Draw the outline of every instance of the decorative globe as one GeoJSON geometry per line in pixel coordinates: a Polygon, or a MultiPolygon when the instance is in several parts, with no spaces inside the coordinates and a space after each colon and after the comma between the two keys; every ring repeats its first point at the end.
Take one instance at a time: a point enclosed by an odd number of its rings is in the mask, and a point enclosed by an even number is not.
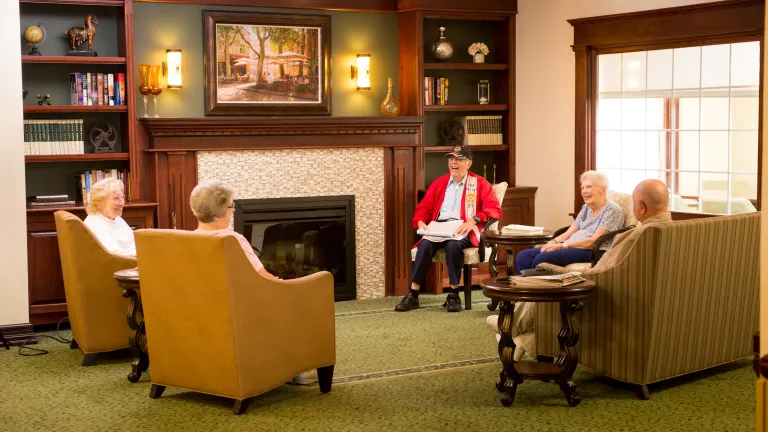
{"type": "Polygon", "coordinates": [[[25,29],[24,33],[24,37],[27,42],[31,44],[37,44],[41,43],[44,39],[44,30],[41,26],[37,25],[30,25],[25,29]]]}

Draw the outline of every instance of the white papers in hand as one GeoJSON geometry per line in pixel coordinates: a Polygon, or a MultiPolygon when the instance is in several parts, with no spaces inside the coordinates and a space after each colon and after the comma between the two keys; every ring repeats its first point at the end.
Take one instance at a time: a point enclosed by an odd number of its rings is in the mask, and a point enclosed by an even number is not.
{"type": "Polygon", "coordinates": [[[464,237],[457,235],[453,235],[460,225],[464,222],[460,220],[455,221],[441,222],[433,221],[428,224],[426,230],[422,229],[417,230],[417,234],[422,235],[424,239],[434,242],[441,242],[449,240],[460,240],[464,237]]]}

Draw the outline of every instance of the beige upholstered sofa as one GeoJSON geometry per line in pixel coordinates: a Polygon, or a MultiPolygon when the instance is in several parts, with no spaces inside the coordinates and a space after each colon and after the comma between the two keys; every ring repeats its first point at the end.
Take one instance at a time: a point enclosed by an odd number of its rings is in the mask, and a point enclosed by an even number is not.
{"type": "MultiPolygon", "coordinates": [[[[597,294],[587,299],[580,317],[581,333],[577,349],[580,364],[612,378],[637,385],[638,396],[649,398],[647,384],[727,363],[751,355],[751,341],[759,322],[759,258],[760,212],[746,214],[662,223],[646,228],[627,257],[616,265],[591,274],[587,270],[585,277],[597,283],[597,294]]],[[[556,336],[561,325],[558,305],[541,303],[536,306],[537,354],[557,357],[560,351],[556,336]]]]}

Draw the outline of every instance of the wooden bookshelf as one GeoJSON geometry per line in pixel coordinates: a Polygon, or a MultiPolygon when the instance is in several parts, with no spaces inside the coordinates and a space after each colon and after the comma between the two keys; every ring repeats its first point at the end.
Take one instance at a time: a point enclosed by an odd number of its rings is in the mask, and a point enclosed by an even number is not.
{"type": "Polygon", "coordinates": [[[483,105],[479,104],[467,104],[463,105],[424,105],[424,111],[507,111],[509,105],[503,104],[487,104],[483,105]]]}
{"type": "Polygon", "coordinates": [[[101,6],[121,7],[125,4],[123,0],[19,0],[20,3],[36,3],[47,4],[70,5],[78,5],[101,6]]]}
{"type": "Polygon", "coordinates": [[[128,112],[128,106],[126,105],[115,106],[101,105],[90,106],[68,105],[28,105],[23,108],[24,113],[78,113],[101,112],[128,112]]]}
{"type": "MultiPolygon", "coordinates": [[[[47,213],[62,210],[71,212],[76,211],[81,211],[85,209],[84,203],[80,202],[76,202],[75,204],[58,206],[54,205],[46,206],[35,206],[27,205],[27,213],[47,213]]],[[[142,201],[126,201],[123,208],[155,208],[159,205],[157,203],[142,201]]]]}
{"type": "Polygon", "coordinates": [[[68,162],[97,161],[116,161],[131,160],[128,152],[117,152],[115,153],[100,153],[69,155],[31,155],[25,156],[25,162],[30,163],[45,163],[68,162]]]}
{"type": "Polygon", "coordinates": [[[508,64],[500,64],[482,63],[478,64],[472,63],[424,63],[424,70],[458,70],[481,71],[503,71],[508,70],[508,64]]]}
{"type": "Polygon", "coordinates": [[[69,56],[44,56],[22,55],[22,64],[101,64],[126,64],[126,57],[91,57],[69,56]]]}
{"type": "MultiPolygon", "coordinates": [[[[467,145],[466,147],[470,148],[472,152],[493,152],[506,151],[510,148],[506,145],[467,145]]],[[[454,148],[454,146],[424,146],[424,153],[446,153],[451,152],[454,148]]]]}

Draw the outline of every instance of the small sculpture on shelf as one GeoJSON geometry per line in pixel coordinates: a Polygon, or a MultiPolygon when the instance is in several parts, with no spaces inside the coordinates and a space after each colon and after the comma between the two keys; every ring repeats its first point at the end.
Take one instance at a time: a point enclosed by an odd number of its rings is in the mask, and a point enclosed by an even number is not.
{"type": "Polygon", "coordinates": [[[464,142],[464,138],[465,134],[464,126],[459,121],[450,120],[442,123],[441,128],[441,135],[444,141],[444,145],[449,146],[462,146],[464,142]]]}
{"type": "Polygon", "coordinates": [[[32,46],[32,50],[26,55],[34,55],[38,56],[42,54],[37,50],[37,45],[40,45],[44,43],[47,36],[47,32],[40,22],[36,25],[31,25],[27,27],[24,31],[24,38],[28,45],[32,46]]]}
{"type": "Polygon", "coordinates": [[[446,28],[445,26],[439,26],[440,35],[436,41],[432,45],[432,54],[435,60],[440,62],[444,62],[448,60],[452,57],[453,53],[453,48],[452,44],[451,44],[444,35],[446,28]]]}
{"type": "Polygon", "coordinates": [[[99,24],[95,15],[90,14],[85,17],[85,23],[83,27],[72,27],[63,34],[69,36],[71,49],[68,53],[68,55],[79,56],[97,56],[97,53],[92,50],[92,46],[93,40],[96,34],[96,28],[99,24]],[[86,42],[88,43],[88,51],[81,51],[77,50],[77,47],[86,42]]]}
{"type": "Polygon", "coordinates": [[[380,109],[382,115],[389,116],[398,116],[400,112],[400,105],[399,101],[395,98],[394,94],[393,85],[393,79],[388,77],[388,91],[387,95],[385,99],[381,104],[380,109]]]}
{"type": "Polygon", "coordinates": [[[51,95],[49,94],[42,95],[39,93],[35,95],[38,100],[37,104],[41,106],[46,105],[51,105],[51,95]]]}
{"type": "Polygon", "coordinates": [[[490,100],[490,84],[489,80],[480,80],[478,83],[478,92],[477,96],[479,104],[489,104],[490,100]]]}
{"type": "Polygon", "coordinates": [[[90,130],[89,137],[91,143],[94,147],[94,153],[111,153],[115,152],[115,147],[117,143],[117,133],[114,127],[109,124],[97,124],[90,130]]]}
{"type": "Polygon", "coordinates": [[[468,50],[469,54],[473,56],[473,63],[485,63],[485,56],[488,55],[489,51],[488,47],[482,42],[478,42],[470,45],[468,50]]]}

